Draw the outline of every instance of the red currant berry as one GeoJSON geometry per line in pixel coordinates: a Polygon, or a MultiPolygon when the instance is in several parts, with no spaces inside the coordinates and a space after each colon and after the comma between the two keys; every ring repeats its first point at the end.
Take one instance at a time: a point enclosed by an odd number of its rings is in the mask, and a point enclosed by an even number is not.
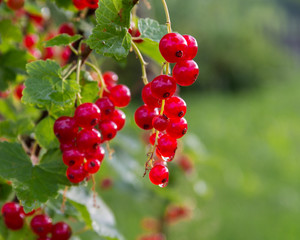
{"type": "Polygon", "coordinates": [[[21,9],[24,5],[25,0],[9,0],[7,1],[7,5],[10,9],[14,10],[18,10],[21,9]]]}
{"type": "Polygon", "coordinates": [[[110,100],[114,103],[115,106],[120,107],[126,107],[129,103],[131,99],[131,94],[129,89],[127,86],[119,84],[119,85],[114,86],[110,91],[110,97],[109,95],[110,100]]]}
{"type": "MultiPolygon", "coordinates": [[[[155,143],[156,133],[154,133],[150,135],[149,139],[149,143],[152,145],[156,144],[155,143]]],[[[159,138],[164,134],[160,132],[159,131],[158,138],[159,138]]]]}
{"type": "Polygon", "coordinates": [[[150,170],[149,174],[149,178],[152,183],[161,187],[165,187],[168,183],[169,179],[169,172],[167,167],[163,165],[156,165],[150,170]]]}
{"type": "Polygon", "coordinates": [[[43,55],[43,60],[50,59],[52,59],[54,57],[55,53],[54,48],[52,47],[46,47],[48,48],[44,48],[43,55]]]}
{"type": "Polygon", "coordinates": [[[158,113],[157,109],[152,109],[147,106],[148,105],[143,105],[138,108],[135,113],[135,121],[137,125],[141,128],[145,130],[148,130],[153,128],[152,121],[154,117],[158,115],[158,113]]]}
{"type": "Polygon", "coordinates": [[[69,47],[65,47],[62,52],[61,55],[62,60],[66,62],[68,61],[72,53],[71,49],[69,47]]]}
{"type": "Polygon", "coordinates": [[[4,91],[1,92],[0,90],[0,99],[3,98],[3,99],[8,97],[10,93],[10,91],[8,90],[4,91]]]}
{"type": "Polygon", "coordinates": [[[95,104],[97,105],[101,112],[101,118],[102,120],[111,118],[115,109],[115,107],[111,100],[109,98],[105,97],[98,99],[95,104]]]}
{"type": "Polygon", "coordinates": [[[158,141],[157,147],[160,153],[163,157],[170,157],[174,156],[175,153],[177,148],[177,140],[173,138],[166,134],[165,134],[159,138],[158,141]]]}
{"type": "Polygon", "coordinates": [[[174,66],[173,71],[173,76],[177,84],[178,84],[181,86],[189,86],[193,84],[196,80],[199,74],[199,70],[198,66],[196,62],[192,60],[187,60],[179,62],[174,66]]]}
{"type": "MultiPolygon", "coordinates": [[[[141,34],[139,30],[139,29],[134,26],[131,26],[128,30],[129,34],[133,37],[137,38],[141,36],[141,34]]],[[[143,41],[143,39],[138,39],[136,40],[132,40],[136,43],[142,43],[143,41]]]]}
{"type": "Polygon", "coordinates": [[[62,152],[63,152],[70,149],[75,147],[76,143],[75,139],[74,141],[70,142],[62,143],[60,143],[60,148],[62,152]]]}
{"type": "Polygon", "coordinates": [[[177,33],[168,33],[161,39],[159,45],[159,49],[163,57],[167,62],[174,63],[179,61],[182,60],[185,55],[185,52],[187,48],[187,43],[184,37],[181,35],[177,33]]]}
{"type": "Polygon", "coordinates": [[[162,115],[154,117],[152,123],[154,128],[159,131],[161,132],[165,130],[167,127],[169,123],[169,119],[164,115],[162,115]]]}
{"type": "Polygon", "coordinates": [[[170,97],[175,93],[176,89],[176,83],[173,77],[166,75],[160,75],[153,79],[153,80],[151,83],[151,89],[153,96],[159,99],[163,99],[162,100],[170,97]]]}
{"type": "Polygon", "coordinates": [[[36,240],[52,240],[54,239],[50,239],[52,238],[45,236],[47,237],[40,237],[36,240]]]}
{"type": "Polygon", "coordinates": [[[70,166],[78,166],[82,165],[82,164],[84,160],[84,155],[77,150],[76,148],[71,148],[73,149],[69,149],[63,152],[63,161],[65,165],[70,166]]]}
{"type": "Polygon", "coordinates": [[[113,121],[117,126],[117,131],[119,131],[124,127],[126,119],[126,116],[124,112],[118,109],[115,109],[114,113],[113,111],[113,116],[111,117],[111,121],[113,121]]]}
{"type": "Polygon", "coordinates": [[[50,217],[44,214],[40,214],[33,217],[30,224],[31,226],[32,231],[41,237],[45,237],[51,231],[52,227],[52,221],[50,217]]]}
{"type": "Polygon", "coordinates": [[[108,177],[109,178],[104,178],[101,182],[100,188],[101,187],[103,189],[107,189],[111,188],[113,184],[113,180],[112,179],[108,177]]]}
{"type": "Polygon", "coordinates": [[[23,227],[24,223],[24,221],[25,215],[19,213],[19,214],[13,217],[14,218],[9,217],[5,217],[4,220],[4,222],[7,228],[13,230],[19,230],[23,227]]]}
{"type": "Polygon", "coordinates": [[[34,47],[38,41],[38,36],[34,34],[29,34],[25,36],[23,41],[23,45],[28,49],[30,49],[34,47]]]}
{"type": "Polygon", "coordinates": [[[99,145],[96,149],[91,151],[87,151],[85,154],[85,157],[88,159],[93,159],[91,158],[99,160],[101,163],[103,160],[105,155],[105,151],[104,148],[99,145]]]}
{"type": "Polygon", "coordinates": [[[74,29],[74,27],[72,23],[63,23],[59,28],[58,32],[60,33],[58,34],[67,34],[71,36],[73,36],[75,34],[74,29]]]}
{"type": "Polygon", "coordinates": [[[28,216],[32,216],[34,214],[36,210],[35,209],[27,213],[26,214],[22,205],[20,208],[20,213],[27,217],[28,216]]]}
{"type": "Polygon", "coordinates": [[[73,4],[78,10],[82,10],[87,7],[87,4],[85,0],[72,0],[73,4]]]}
{"type": "Polygon", "coordinates": [[[89,174],[93,174],[97,173],[100,168],[101,162],[99,160],[95,159],[89,159],[84,165],[84,167],[85,171],[89,173],[89,174]]]}
{"type": "Polygon", "coordinates": [[[112,139],[116,136],[117,132],[117,125],[113,122],[109,120],[105,120],[107,121],[104,121],[99,124],[99,128],[101,132],[102,138],[102,142],[108,141],[112,139]]]}
{"type": "Polygon", "coordinates": [[[77,125],[83,128],[91,129],[92,128],[96,125],[97,125],[101,117],[101,112],[97,105],[92,103],[84,103],[82,104],[76,108],[74,116],[75,122],[76,120],[77,125]]]}
{"type": "Polygon", "coordinates": [[[72,142],[72,141],[76,136],[79,129],[74,118],[65,116],[62,116],[55,121],[54,126],[54,133],[61,143],[67,143],[72,142]]]}
{"type": "Polygon", "coordinates": [[[24,84],[20,84],[18,85],[17,85],[14,91],[15,98],[16,97],[18,100],[22,100],[21,99],[23,95],[23,90],[25,89],[25,85],[24,84]]]}
{"type": "Polygon", "coordinates": [[[118,76],[115,72],[109,71],[105,72],[104,72],[102,76],[104,81],[106,85],[112,87],[116,85],[118,80],[118,76]]]}
{"type": "Polygon", "coordinates": [[[87,152],[95,150],[101,142],[101,134],[95,129],[87,130],[89,129],[84,129],[80,131],[77,136],[77,146],[80,152],[87,152]]]}
{"type": "Polygon", "coordinates": [[[58,222],[54,225],[53,225],[51,233],[52,233],[52,240],[69,240],[72,234],[72,231],[70,227],[67,223],[63,222],[58,222]]]}
{"type": "Polygon", "coordinates": [[[5,203],[2,207],[1,211],[2,215],[6,218],[13,218],[19,215],[20,215],[20,211],[21,209],[19,204],[14,202],[7,202],[9,203],[5,203]]]}
{"type": "Polygon", "coordinates": [[[144,103],[148,106],[154,108],[160,108],[161,106],[161,100],[155,97],[154,96],[151,90],[151,83],[147,83],[149,84],[145,85],[142,91],[142,98],[144,103]]]}
{"type": "Polygon", "coordinates": [[[188,127],[187,122],[185,118],[181,118],[177,119],[173,118],[175,119],[170,119],[170,122],[166,130],[167,133],[170,137],[175,138],[177,139],[182,137],[186,134],[188,127]]]}
{"type": "Polygon", "coordinates": [[[98,8],[98,4],[99,0],[86,0],[87,3],[89,8],[95,9],[98,8]]]}
{"type": "Polygon", "coordinates": [[[85,170],[83,166],[81,165],[82,166],[68,167],[66,174],[70,182],[75,183],[79,183],[83,181],[88,175],[88,174],[85,170]]]}
{"type": "Polygon", "coordinates": [[[169,118],[179,118],[183,117],[186,113],[186,109],[187,109],[185,101],[181,98],[177,96],[174,96],[166,100],[164,111],[164,114],[169,118]]]}
{"type": "Polygon", "coordinates": [[[198,50],[198,46],[197,42],[195,38],[189,35],[183,35],[183,36],[187,42],[187,46],[188,46],[185,53],[184,60],[192,60],[196,55],[198,50]]]}

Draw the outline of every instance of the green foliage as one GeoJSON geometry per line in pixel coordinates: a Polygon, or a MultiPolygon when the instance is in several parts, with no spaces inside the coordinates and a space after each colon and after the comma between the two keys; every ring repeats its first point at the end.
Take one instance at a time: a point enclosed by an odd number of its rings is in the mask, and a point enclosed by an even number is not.
{"type": "Polygon", "coordinates": [[[152,40],[156,42],[159,42],[162,37],[166,34],[168,33],[166,25],[161,25],[155,20],[148,18],[144,19],[140,18],[138,22],[138,28],[141,34],[141,38],[147,38],[152,40]]]}
{"type": "Polygon", "coordinates": [[[53,131],[52,132],[55,120],[51,117],[47,116],[49,117],[44,118],[41,122],[38,123],[35,129],[35,135],[36,139],[40,146],[46,149],[58,148],[59,147],[59,143],[53,131]]]}
{"type": "Polygon", "coordinates": [[[8,120],[2,121],[0,123],[0,136],[6,138],[14,140],[16,140],[18,136],[31,133],[32,130],[34,126],[33,122],[28,118],[22,118],[15,121],[8,120]]]}
{"type": "Polygon", "coordinates": [[[45,47],[58,46],[67,46],[67,45],[72,43],[78,40],[83,37],[81,35],[77,34],[73,36],[67,35],[69,34],[59,34],[53,38],[47,41],[46,40],[45,47]]]}

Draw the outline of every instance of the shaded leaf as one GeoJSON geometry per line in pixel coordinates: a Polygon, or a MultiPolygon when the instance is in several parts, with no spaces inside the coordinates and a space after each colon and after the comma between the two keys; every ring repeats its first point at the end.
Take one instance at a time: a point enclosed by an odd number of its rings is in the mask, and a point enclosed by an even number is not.
{"type": "Polygon", "coordinates": [[[146,19],[139,19],[138,24],[138,28],[141,34],[141,37],[151,39],[152,41],[159,42],[164,35],[168,33],[166,25],[161,25],[155,20],[148,18],[144,18],[146,19]]]}
{"type": "Polygon", "coordinates": [[[77,34],[73,36],[71,36],[67,34],[60,34],[45,42],[45,47],[58,46],[65,46],[78,40],[82,37],[81,35],[77,34]]]}
{"type": "Polygon", "coordinates": [[[28,118],[23,118],[16,121],[7,120],[0,122],[0,136],[3,137],[11,139],[13,139],[17,138],[18,135],[28,134],[33,131],[34,125],[32,121],[28,118]]]}
{"type": "Polygon", "coordinates": [[[40,122],[38,124],[36,127],[35,131],[35,135],[36,139],[41,146],[47,149],[56,148],[60,147],[59,146],[58,140],[56,138],[53,131],[53,127],[55,120],[49,116],[45,118],[40,122]]]}
{"type": "Polygon", "coordinates": [[[159,50],[159,43],[156,42],[151,40],[152,39],[145,38],[142,43],[140,43],[136,44],[139,49],[142,53],[146,55],[152,59],[160,65],[162,65],[165,61],[161,54],[159,50]]]}

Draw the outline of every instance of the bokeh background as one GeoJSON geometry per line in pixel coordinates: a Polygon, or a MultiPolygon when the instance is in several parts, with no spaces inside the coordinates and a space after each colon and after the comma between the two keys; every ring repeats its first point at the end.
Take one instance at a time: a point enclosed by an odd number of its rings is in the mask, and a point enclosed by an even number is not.
{"type": "MultiPolygon", "coordinates": [[[[257,1],[231,0],[194,0],[184,1],[168,0],[168,4],[174,31],[195,36],[198,41],[199,49],[196,59],[200,69],[199,78],[193,86],[181,89],[181,96],[186,100],[188,107],[187,118],[189,125],[189,130],[182,143],[182,149],[193,164],[191,172],[184,172],[178,163],[169,163],[171,177],[169,186],[164,189],[149,186],[148,180],[141,177],[146,152],[142,143],[142,132],[133,124],[132,113],[141,102],[139,93],[142,86],[135,82],[141,75],[137,59],[131,54],[125,67],[108,62],[103,67],[118,72],[122,81],[130,85],[136,97],[127,113],[129,120],[124,133],[114,147],[117,151],[116,156],[111,162],[116,173],[114,187],[106,191],[100,190],[100,194],[114,211],[118,226],[127,239],[135,239],[138,235],[150,233],[156,229],[150,224],[154,217],[162,225],[167,205],[174,204],[187,207],[190,211],[187,217],[159,227],[168,240],[286,240],[299,239],[300,233],[300,105],[300,0],[261,0],[257,1]],[[130,151],[130,157],[121,147],[130,151]]],[[[160,0],[141,0],[137,12],[140,17],[152,17],[164,24],[165,18],[160,0]],[[151,9],[147,9],[147,3],[151,4],[151,9]]],[[[148,69],[149,77],[159,73],[159,68],[151,63],[148,69]]]]}

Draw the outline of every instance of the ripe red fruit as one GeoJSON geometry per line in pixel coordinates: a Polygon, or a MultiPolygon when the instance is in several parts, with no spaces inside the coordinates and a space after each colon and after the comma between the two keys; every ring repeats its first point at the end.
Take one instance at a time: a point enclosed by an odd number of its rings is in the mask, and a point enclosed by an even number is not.
{"type": "Polygon", "coordinates": [[[126,119],[126,116],[124,112],[118,109],[115,109],[111,118],[111,122],[112,120],[117,126],[117,131],[119,131],[124,127],[126,119]]]}
{"type": "Polygon", "coordinates": [[[71,142],[61,143],[60,144],[60,148],[62,152],[63,152],[67,150],[75,147],[76,141],[75,140],[71,142]]]}
{"type": "Polygon", "coordinates": [[[161,187],[165,187],[168,183],[169,179],[169,172],[167,167],[163,165],[156,165],[150,170],[149,174],[149,178],[152,183],[161,187]]]}
{"type": "Polygon", "coordinates": [[[55,121],[54,126],[54,133],[61,143],[70,143],[76,136],[79,129],[74,118],[65,116],[62,116],[55,121]]]}
{"type": "Polygon", "coordinates": [[[162,100],[170,97],[175,93],[176,89],[176,83],[173,77],[166,75],[160,75],[153,79],[153,80],[151,83],[151,89],[153,96],[157,98],[162,100]]]}
{"type": "Polygon", "coordinates": [[[158,141],[157,148],[162,156],[167,158],[168,157],[173,157],[176,151],[177,147],[177,140],[173,138],[166,134],[165,134],[159,138],[158,141]]]}
{"type": "Polygon", "coordinates": [[[96,104],[90,103],[84,103],[82,104],[76,108],[74,116],[75,122],[76,120],[77,125],[83,128],[91,129],[92,128],[96,125],[97,125],[101,117],[101,113],[100,110],[96,104]]]}
{"type": "Polygon", "coordinates": [[[99,99],[94,103],[97,105],[101,112],[101,118],[102,120],[111,118],[114,112],[115,108],[115,106],[109,98],[105,97],[99,99]]]}
{"type": "Polygon", "coordinates": [[[167,133],[170,137],[178,139],[179,138],[183,137],[186,133],[188,129],[188,127],[187,122],[185,118],[181,118],[177,119],[173,118],[175,119],[170,119],[170,122],[166,130],[167,133]]]}
{"type": "Polygon", "coordinates": [[[78,10],[82,10],[87,7],[87,4],[85,0],[72,0],[73,4],[78,10]]]}
{"type": "Polygon", "coordinates": [[[30,224],[31,226],[32,231],[41,237],[46,237],[49,232],[51,231],[52,227],[52,221],[50,217],[44,214],[40,214],[33,217],[30,224]]]}
{"type": "MultiPolygon", "coordinates": [[[[154,145],[156,136],[156,133],[154,133],[150,135],[149,139],[149,143],[152,145],[154,145]]],[[[158,138],[162,136],[164,134],[160,132],[159,131],[158,138]]]]}
{"type": "Polygon", "coordinates": [[[88,151],[85,153],[85,157],[88,159],[93,159],[91,158],[99,160],[101,163],[103,160],[105,155],[105,151],[104,148],[99,145],[95,150],[88,151]]]}
{"type": "Polygon", "coordinates": [[[120,107],[126,107],[129,103],[131,99],[131,95],[130,90],[127,86],[120,84],[115,86],[110,90],[110,94],[109,96],[110,100],[114,103],[115,106],[120,107]]]}
{"type": "Polygon", "coordinates": [[[53,225],[51,233],[52,233],[52,240],[66,240],[70,239],[71,235],[72,235],[72,231],[70,227],[67,223],[63,222],[58,222],[54,225],[53,225]]]}
{"type": "Polygon", "coordinates": [[[113,180],[111,178],[107,177],[108,178],[104,178],[101,182],[100,188],[101,187],[103,189],[110,189],[108,188],[112,187],[113,183],[113,180]]]}
{"type": "Polygon", "coordinates": [[[196,80],[199,74],[199,70],[198,66],[196,62],[192,60],[187,60],[179,62],[174,66],[173,71],[173,78],[175,79],[176,83],[182,86],[189,86],[193,84],[196,80]]]}
{"type": "Polygon", "coordinates": [[[0,99],[3,98],[7,98],[9,96],[10,92],[9,90],[5,90],[7,91],[3,91],[1,92],[0,90],[0,99]]]}
{"type": "Polygon", "coordinates": [[[166,100],[164,111],[164,114],[169,118],[179,118],[183,117],[186,113],[187,106],[186,105],[185,101],[181,98],[177,96],[174,96],[166,100]]]}
{"type": "Polygon", "coordinates": [[[62,52],[61,55],[62,60],[66,62],[68,61],[72,53],[71,49],[69,47],[65,47],[62,52]]]}
{"type": "Polygon", "coordinates": [[[14,94],[17,99],[21,100],[21,99],[23,95],[23,90],[25,89],[25,85],[24,84],[21,84],[17,85],[14,91],[14,94]]]}
{"type": "Polygon", "coordinates": [[[28,49],[30,49],[34,47],[38,41],[38,36],[34,34],[29,34],[25,36],[23,40],[23,45],[28,49]]]}
{"type": "Polygon", "coordinates": [[[152,109],[147,106],[148,105],[143,105],[138,108],[135,113],[135,121],[137,125],[141,128],[145,130],[148,130],[153,128],[152,121],[154,117],[158,115],[158,111],[156,109],[152,109]]]}
{"type": "Polygon", "coordinates": [[[179,61],[182,60],[185,55],[185,52],[187,48],[187,42],[183,36],[177,33],[168,33],[161,39],[159,45],[159,49],[163,57],[167,62],[174,63],[179,61]]]}
{"type": "Polygon", "coordinates": [[[93,174],[97,173],[100,168],[101,162],[99,160],[95,159],[89,159],[84,165],[84,167],[85,171],[89,173],[89,174],[93,174]]]}
{"type": "Polygon", "coordinates": [[[72,23],[63,23],[59,28],[58,32],[60,33],[58,34],[67,34],[71,36],[73,36],[75,34],[74,29],[74,27],[72,23]]]}
{"type": "Polygon", "coordinates": [[[55,52],[53,47],[47,47],[46,49],[45,47],[42,56],[43,54],[43,60],[50,59],[52,59],[54,56],[55,52]]]}
{"type": "Polygon", "coordinates": [[[25,215],[19,213],[19,214],[13,217],[14,218],[9,217],[5,217],[4,220],[4,224],[5,222],[6,227],[12,230],[19,230],[23,227],[24,223],[24,221],[25,215]]]}
{"type": "Polygon", "coordinates": [[[107,86],[112,87],[116,85],[118,80],[118,76],[115,72],[111,71],[106,71],[108,72],[104,72],[102,76],[104,81],[107,86]]]}
{"type": "Polygon", "coordinates": [[[78,133],[77,138],[77,146],[79,150],[79,151],[84,152],[92,151],[96,149],[101,142],[101,134],[95,129],[90,129],[92,130],[87,129],[83,129],[78,133]]]}
{"type": "Polygon", "coordinates": [[[40,237],[36,240],[52,240],[54,239],[50,239],[52,238],[45,236],[47,237],[40,237]]]}
{"type": "Polygon", "coordinates": [[[152,123],[154,128],[159,131],[161,132],[165,130],[167,127],[169,123],[169,119],[164,115],[162,115],[154,117],[152,123]]]}
{"type": "Polygon", "coordinates": [[[84,155],[81,153],[75,148],[70,148],[72,149],[65,150],[63,153],[63,161],[65,165],[70,166],[78,166],[82,165],[82,164],[84,160],[84,155]]]}
{"type": "Polygon", "coordinates": [[[21,209],[19,204],[14,202],[9,202],[5,203],[2,207],[1,212],[5,219],[6,218],[13,218],[19,215],[20,215],[20,213],[21,209]]]}
{"type": "Polygon", "coordinates": [[[75,183],[79,183],[83,181],[88,175],[88,174],[85,170],[83,166],[81,165],[82,166],[68,167],[66,174],[66,175],[70,182],[75,183]]]}
{"type": "Polygon", "coordinates": [[[86,0],[88,7],[94,9],[98,8],[98,4],[99,0],[86,0]]]}
{"type": "Polygon", "coordinates": [[[151,82],[147,84],[146,84],[143,89],[142,92],[142,98],[144,103],[148,106],[152,108],[157,108],[161,107],[161,100],[155,97],[152,92],[151,89],[151,82]]]}
{"type": "Polygon", "coordinates": [[[35,209],[27,213],[26,214],[22,205],[20,208],[20,213],[27,217],[28,216],[32,216],[34,214],[36,210],[35,209]]]}
{"type": "Polygon", "coordinates": [[[25,0],[9,0],[7,1],[7,5],[10,9],[14,10],[18,10],[21,9],[24,5],[25,0]]]}
{"type": "Polygon", "coordinates": [[[113,122],[109,120],[105,120],[107,121],[104,121],[99,124],[99,128],[101,132],[102,138],[102,142],[108,141],[112,139],[116,136],[117,132],[117,125],[113,122]]]}
{"type": "Polygon", "coordinates": [[[198,45],[196,40],[193,36],[187,35],[183,35],[183,36],[187,42],[187,46],[188,46],[185,52],[184,60],[192,60],[196,56],[198,49],[198,45]]]}
{"type": "MultiPolygon", "coordinates": [[[[139,29],[134,26],[131,26],[128,30],[129,34],[133,37],[137,38],[141,36],[141,34],[139,30],[139,29]]],[[[143,39],[140,39],[136,40],[132,40],[136,43],[140,43],[143,42],[143,39]]]]}

